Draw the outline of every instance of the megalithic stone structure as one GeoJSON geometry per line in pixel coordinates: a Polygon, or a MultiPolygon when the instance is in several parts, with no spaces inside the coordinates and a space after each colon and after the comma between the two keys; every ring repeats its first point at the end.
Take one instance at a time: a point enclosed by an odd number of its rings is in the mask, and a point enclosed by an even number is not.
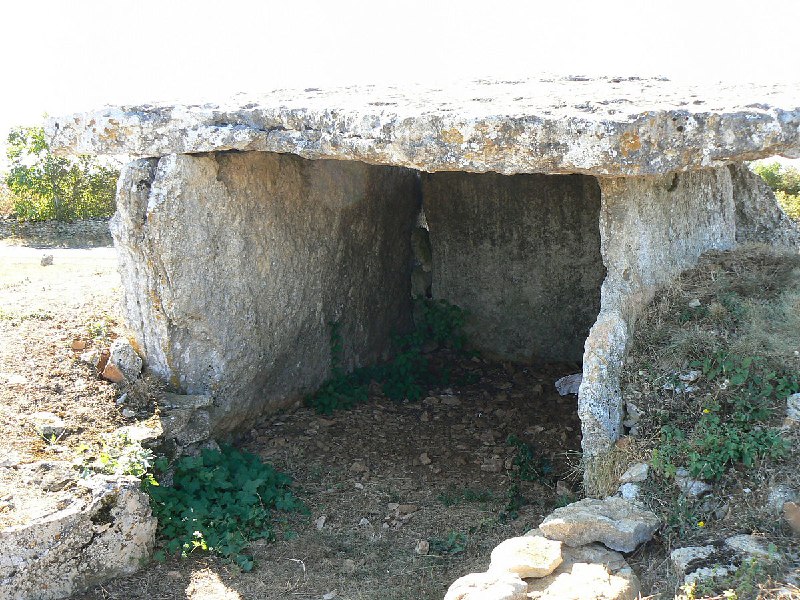
{"type": "Polygon", "coordinates": [[[799,234],[766,187],[743,162],[775,155],[800,158],[800,88],[788,86],[682,86],[663,79],[556,78],[515,81],[483,81],[435,89],[419,87],[282,90],[258,96],[241,96],[216,104],[115,107],[49,120],[46,129],[51,147],[58,152],[130,156],[121,176],[112,231],[120,255],[126,315],[151,370],[183,393],[210,395],[210,429],[217,434],[234,430],[258,414],[285,406],[317,387],[330,372],[330,323],[339,323],[346,368],[375,362],[388,352],[390,335],[411,325],[412,235],[419,246],[418,224],[427,226],[426,275],[432,295],[469,309],[472,344],[485,352],[514,360],[566,359],[584,362],[579,404],[589,492],[593,460],[603,455],[622,432],[623,408],[619,377],[638,313],[656,291],[707,252],[754,240],[798,249],[799,234]]]}

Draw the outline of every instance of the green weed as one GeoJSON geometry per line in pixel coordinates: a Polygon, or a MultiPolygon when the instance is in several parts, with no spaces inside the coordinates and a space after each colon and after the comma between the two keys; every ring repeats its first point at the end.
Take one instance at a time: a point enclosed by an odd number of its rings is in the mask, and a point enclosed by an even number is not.
{"type": "Polygon", "coordinates": [[[772,405],[798,390],[798,376],[778,373],[763,368],[758,360],[751,357],[738,357],[718,352],[715,356],[692,362],[689,366],[701,368],[705,384],[709,389],[701,411],[692,422],[685,425],[665,424],[660,429],[660,444],[653,450],[652,463],[655,470],[668,477],[674,477],[679,467],[686,467],[692,476],[710,480],[719,480],[732,465],[740,464],[748,468],[753,467],[758,458],[781,458],[790,446],[777,429],[768,427],[764,424],[772,416],[772,405]]]}
{"type": "Polygon", "coordinates": [[[346,372],[343,365],[343,343],[338,323],[330,323],[331,365],[331,377],[313,394],[307,396],[306,403],[320,413],[328,414],[340,409],[348,409],[368,399],[370,382],[377,382],[386,396],[394,400],[419,400],[431,385],[445,385],[449,383],[448,371],[435,372],[425,351],[429,344],[449,347],[457,351],[463,350],[464,338],[460,331],[466,315],[463,310],[442,300],[417,299],[415,311],[415,330],[408,335],[393,337],[394,358],[387,362],[346,372]]]}
{"type": "MultiPolygon", "coordinates": [[[[243,552],[254,539],[275,539],[275,525],[286,522],[286,513],[308,511],[290,490],[291,478],[263,462],[255,455],[237,450],[228,446],[219,451],[205,450],[198,456],[183,457],[174,464],[173,484],[169,487],[154,485],[145,486],[152,500],[153,513],[158,517],[160,535],[163,540],[163,548],[156,554],[157,560],[178,552],[184,557],[196,550],[213,552],[233,561],[244,571],[253,569],[253,557],[243,552]]],[[[165,471],[168,467],[166,460],[160,458],[156,463],[157,468],[165,471]]]]}
{"type": "Polygon", "coordinates": [[[432,538],[428,540],[429,544],[429,552],[432,554],[448,556],[456,556],[464,552],[466,549],[468,541],[466,534],[454,531],[451,531],[447,538],[432,538]]]}

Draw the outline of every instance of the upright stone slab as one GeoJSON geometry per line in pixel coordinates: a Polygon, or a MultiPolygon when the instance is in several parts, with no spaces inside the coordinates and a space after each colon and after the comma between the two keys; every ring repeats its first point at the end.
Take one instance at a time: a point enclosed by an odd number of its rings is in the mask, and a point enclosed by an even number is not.
{"type": "MultiPolygon", "coordinates": [[[[735,209],[730,172],[726,167],[659,177],[599,178],[602,201],[600,217],[601,250],[607,273],[602,288],[600,313],[586,341],[583,369],[583,380],[579,395],[579,413],[582,424],[582,445],[587,461],[605,451],[620,436],[622,420],[622,401],[620,389],[621,370],[636,318],[658,287],[667,283],[684,270],[694,265],[701,254],[709,250],[731,248],[735,242],[735,209]]],[[[594,489],[592,482],[587,480],[589,491],[594,489]]]]}
{"type": "Polygon", "coordinates": [[[584,342],[600,308],[600,289],[605,273],[600,254],[600,233],[597,225],[600,211],[600,189],[595,178],[578,175],[571,176],[435,173],[422,176],[422,192],[425,214],[429,228],[433,262],[433,296],[459,305],[470,313],[467,330],[471,344],[489,354],[520,361],[536,359],[581,360],[584,342]]]}
{"type": "Polygon", "coordinates": [[[213,394],[212,422],[216,432],[232,429],[249,417],[284,406],[316,388],[329,375],[331,323],[337,323],[344,346],[344,367],[373,363],[387,350],[391,334],[407,330],[410,324],[410,234],[418,209],[414,174],[406,169],[337,161],[309,161],[295,156],[270,153],[217,153],[206,155],[169,155],[160,159],[133,162],[122,174],[112,231],[120,256],[127,320],[137,334],[149,368],[183,392],[213,394]]]}

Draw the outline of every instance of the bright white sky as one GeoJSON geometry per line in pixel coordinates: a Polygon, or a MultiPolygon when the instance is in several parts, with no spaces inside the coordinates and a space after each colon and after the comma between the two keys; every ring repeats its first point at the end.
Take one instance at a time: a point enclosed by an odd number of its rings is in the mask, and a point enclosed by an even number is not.
{"type": "Polygon", "coordinates": [[[258,92],[280,87],[317,87],[353,83],[423,82],[486,76],[516,77],[541,73],[601,75],[656,75],[700,81],[800,81],[800,0],[485,0],[477,3],[469,0],[259,0],[0,0],[0,142],[11,125],[39,123],[44,112],[53,115],[97,108],[101,105],[175,99],[212,99],[238,91],[258,92]]]}

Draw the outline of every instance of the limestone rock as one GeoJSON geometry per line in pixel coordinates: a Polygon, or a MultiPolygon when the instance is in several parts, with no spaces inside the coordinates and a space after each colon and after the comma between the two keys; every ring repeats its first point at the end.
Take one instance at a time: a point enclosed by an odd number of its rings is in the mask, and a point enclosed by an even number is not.
{"type": "Polygon", "coordinates": [[[205,410],[178,409],[163,411],[161,418],[161,425],[165,438],[175,440],[182,446],[203,442],[211,437],[211,425],[209,412],[205,410]]]}
{"type": "Polygon", "coordinates": [[[783,516],[795,534],[796,535],[800,535],[800,505],[795,502],[792,501],[784,503],[783,507],[783,516]]]}
{"type": "Polygon", "coordinates": [[[342,368],[374,363],[389,350],[392,333],[407,331],[411,325],[410,273],[412,261],[409,239],[418,208],[415,174],[403,169],[339,161],[308,161],[292,155],[253,152],[197,156],[180,155],[129,164],[121,173],[116,213],[110,224],[119,256],[126,316],[152,372],[188,395],[212,395],[215,403],[208,408],[210,426],[215,434],[233,430],[249,418],[290,405],[318,387],[331,374],[330,324],[336,322],[343,342],[342,368]],[[197,265],[204,265],[199,279],[197,265]]]}
{"type": "Polygon", "coordinates": [[[758,243],[787,248],[795,252],[800,244],[800,229],[796,223],[784,213],[781,207],[775,200],[774,194],[764,180],[745,165],[729,165],[733,187],[736,211],[736,239],[738,243],[758,243]]]}
{"type": "Polygon", "coordinates": [[[44,600],[63,598],[114,577],[129,575],[137,571],[149,557],[154,543],[156,520],[152,517],[147,496],[140,489],[138,479],[130,476],[116,477],[98,475],[86,480],[79,480],[78,485],[88,488],[88,500],[76,497],[65,508],[36,519],[29,523],[0,530],[0,580],[3,590],[0,597],[12,599],[33,598],[44,600]]]}
{"type": "Polygon", "coordinates": [[[553,511],[540,525],[542,532],[550,539],[562,541],[568,546],[575,547],[599,541],[612,549],[624,552],[631,552],[641,544],[649,540],[660,525],[658,517],[653,513],[631,502],[618,497],[610,497],[603,500],[588,498],[553,511]]]}
{"type": "Polygon", "coordinates": [[[766,505],[774,515],[780,515],[786,502],[796,501],[798,497],[797,491],[789,485],[783,484],[779,484],[770,488],[766,505]]]}
{"type": "Polygon", "coordinates": [[[41,266],[50,266],[53,264],[54,256],[51,254],[47,254],[43,255],[40,261],[41,266]]]}
{"type": "Polygon", "coordinates": [[[791,421],[795,425],[800,425],[800,393],[796,393],[787,397],[786,418],[791,421]]]}
{"type": "Polygon", "coordinates": [[[622,484],[633,483],[639,483],[644,481],[647,479],[649,471],[649,465],[645,463],[637,463],[628,468],[620,477],[618,481],[622,484]]]}
{"type": "MultiPolygon", "coordinates": [[[[434,297],[444,299],[465,309],[468,314],[464,330],[473,347],[504,358],[524,362],[535,356],[559,360],[581,360],[585,338],[600,309],[600,290],[604,275],[598,226],[601,201],[597,180],[584,176],[556,177],[538,174],[523,174],[512,177],[491,173],[456,173],[423,173],[421,180],[424,210],[431,232],[433,275],[432,292],[434,297]],[[546,255],[549,260],[533,260],[546,255]]],[[[569,393],[577,394],[581,374],[570,377],[569,393]]]]}
{"type": "Polygon", "coordinates": [[[684,583],[688,584],[699,580],[722,577],[736,571],[739,566],[752,558],[761,559],[776,558],[764,540],[752,535],[737,535],[705,546],[693,546],[678,548],[672,551],[670,556],[675,572],[684,579],[684,583]]]}
{"type": "Polygon", "coordinates": [[[800,157],[798,94],[792,86],[686,86],[662,79],[565,77],[506,81],[479,80],[451,86],[353,87],[326,90],[279,90],[260,96],[241,95],[221,104],[203,103],[181,106],[163,104],[113,108],[49,120],[45,127],[50,148],[58,152],[129,155],[147,157],[235,150],[253,150],[297,154],[306,158],[332,158],[402,166],[427,171],[577,173],[611,175],[651,175],[709,167],[776,155],[800,157]]]}
{"type": "Polygon", "coordinates": [[[640,585],[637,577],[621,555],[598,544],[591,544],[576,548],[563,547],[563,563],[550,575],[540,579],[528,579],[528,598],[532,600],[633,600],[637,598],[640,590],[640,585]]]}
{"type": "Polygon", "coordinates": [[[634,501],[639,499],[639,495],[641,490],[640,485],[636,483],[626,483],[621,485],[619,489],[619,493],[622,498],[626,500],[634,501]]]}
{"type": "Polygon", "coordinates": [[[709,484],[699,480],[691,478],[688,470],[684,468],[679,468],[675,476],[675,483],[679,490],[687,496],[692,498],[702,496],[712,491],[713,487],[709,484]]]}
{"type": "Polygon", "coordinates": [[[527,600],[526,593],[528,585],[515,574],[500,572],[488,572],[486,573],[473,573],[457,579],[449,588],[443,600],[527,600]]]}
{"type": "Polygon", "coordinates": [[[740,554],[744,554],[758,558],[767,558],[774,557],[774,553],[770,551],[768,545],[762,538],[752,535],[741,534],[729,537],[725,541],[726,546],[740,554]]]}
{"type": "Polygon", "coordinates": [[[536,537],[526,536],[507,539],[494,548],[491,554],[491,563],[488,571],[513,573],[523,578],[538,577],[543,577],[553,572],[562,562],[561,549],[561,542],[549,540],[543,537],[536,537]]]}
{"type": "Polygon", "coordinates": [[[582,373],[577,373],[575,374],[569,375],[556,380],[555,386],[559,394],[563,396],[572,394],[576,395],[578,394],[582,379],[582,373]]]}
{"type": "Polygon", "coordinates": [[[134,349],[129,340],[122,338],[118,338],[111,344],[110,351],[110,356],[106,368],[111,365],[120,371],[127,381],[133,381],[138,378],[141,372],[143,364],[142,360],[134,349]]]}
{"type": "Polygon", "coordinates": [[[715,546],[710,545],[704,546],[689,546],[675,549],[670,554],[670,559],[676,573],[682,576],[686,574],[689,569],[689,565],[697,561],[702,561],[708,559],[715,551],[715,546]]]}
{"type": "Polygon", "coordinates": [[[54,437],[58,438],[64,433],[66,426],[63,420],[52,412],[41,411],[30,414],[28,420],[40,436],[48,440],[54,437]]]}

